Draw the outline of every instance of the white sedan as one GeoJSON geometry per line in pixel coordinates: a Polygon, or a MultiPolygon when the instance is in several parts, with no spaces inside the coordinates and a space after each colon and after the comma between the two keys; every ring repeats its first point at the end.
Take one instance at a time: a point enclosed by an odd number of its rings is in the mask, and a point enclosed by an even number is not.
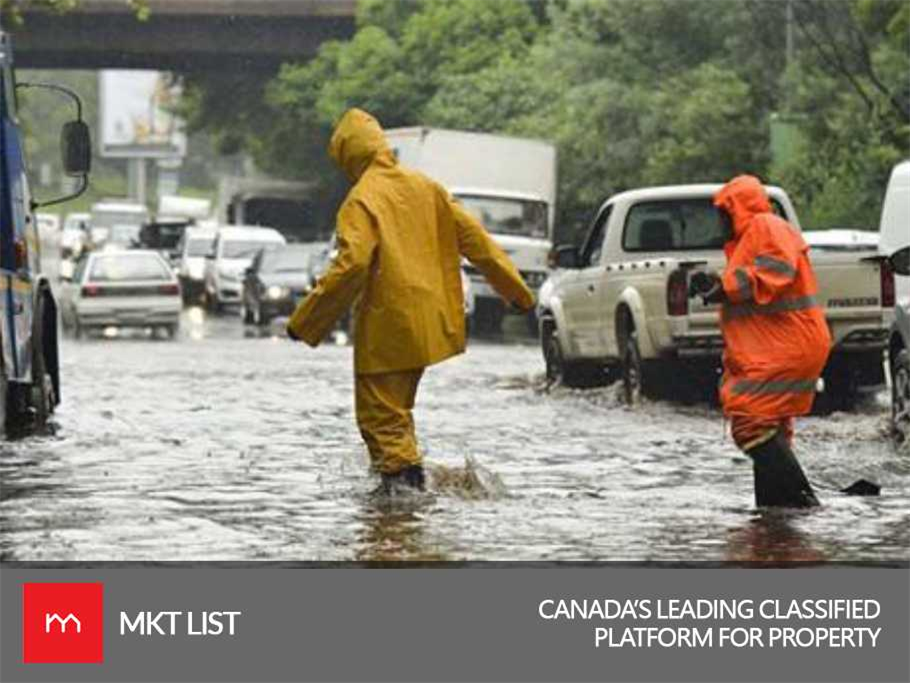
{"type": "Polygon", "coordinates": [[[163,330],[171,337],[176,336],[181,308],[180,287],[175,273],[168,263],[157,252],[148,250],[92,252],[78,263],[71,279],[64,283],[62,297],[62,313],[64,325],[72,330],[78,339],[86,330],[113,327],[151,328],[163,330]]]}

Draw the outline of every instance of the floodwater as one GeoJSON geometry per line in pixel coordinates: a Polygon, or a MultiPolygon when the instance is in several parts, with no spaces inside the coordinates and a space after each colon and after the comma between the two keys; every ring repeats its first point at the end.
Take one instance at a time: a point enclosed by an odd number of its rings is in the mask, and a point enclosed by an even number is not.
{"type": "Polygon", "coordinates": [[[378,481],[368,473],[366,455],[353,422],[351,347],[329,344],[316,350],[243,327],[233,315],[210,319],[199,309],[188,309],[177,342],[135,336],[63,341],[63,402],[55,417],[56,433],[0,445],[0,557],[6,560],[683,560],[910,560],[910,453],[895,453],[887,438],[887,400],[882,395],[855,413],[802,419],[798,426],[797,451],[825,505],[811,512],[759,513],[752,506],[751,464],[734,449],[717,409],[655,401],[629,410],[618,401],[616,388],[545,391],[540,353],[531,340],[473,342],[467,354],[429,370],[420,388],[415,421],[428,462],[438,465],[430,493],[388,500],[370,494],[378,481]],[[852,498],[828,491],[864,476],[884,486],[880,498],[852,498]]]}

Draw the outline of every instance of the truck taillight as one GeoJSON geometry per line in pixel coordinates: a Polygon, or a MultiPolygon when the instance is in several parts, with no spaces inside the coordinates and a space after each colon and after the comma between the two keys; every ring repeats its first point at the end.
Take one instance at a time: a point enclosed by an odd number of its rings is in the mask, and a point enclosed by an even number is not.
{"type": "Polygon", "coordinates": [[[87,284],[82,287],[81,292],[82,296],[86,298],[95,297],[100,296],[100,289],[97,285],[91,284],[87,284]]]}
{"type": "Polygon", "coordinates": [[[686,270],[677,270],[669,275],[667,290],[667,304],[668,314],[674,316],[684,316],[688,314],[688,279],[686,270]]]}
{"type": "Polygon", "coordinates": [[[179,286],[175,283],[170,284],[162,285],[158,287],[158,293],[165,295],[179,295],[179,286]]]}
{"type": "Polygon", "coordinates": [[[893,308],[896,302],[895,289],[895,279],[893,270],[889,261],[884,258],[880,263],[880,286],[881,304],[883,308],[893,308]]]}

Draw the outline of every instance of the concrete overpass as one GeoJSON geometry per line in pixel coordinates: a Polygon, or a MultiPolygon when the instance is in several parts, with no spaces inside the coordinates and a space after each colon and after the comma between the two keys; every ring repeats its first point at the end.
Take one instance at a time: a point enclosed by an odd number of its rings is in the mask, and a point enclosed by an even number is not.
{"type": "Polygon", "coordinates": [[[325,40],[347,37],[353,33],[356,0],[146,0],[151,13],[145,21],[139,20],[125,0],[81,0],[79,8],[62,15],[37,8],[25,8],[24,25],[14,31],[16,62],[21,68],[60,68],[83,69],[116,68],[146,68],[179,71],[231,70],[274,72],[282,62],[307,59],[325,40]]]}

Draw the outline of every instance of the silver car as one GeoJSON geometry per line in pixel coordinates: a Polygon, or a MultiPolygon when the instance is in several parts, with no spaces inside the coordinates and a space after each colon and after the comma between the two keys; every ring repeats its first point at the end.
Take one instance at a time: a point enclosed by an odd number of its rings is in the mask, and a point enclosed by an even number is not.
{"type": "Polygon", "coordinates": [[[78,263],[71,279],[64,283],[62,297],[62,313],[64,326],[72,330],[77,338],[88,330],[115,327],[151,328],[165,331],[172,339],[178,331],[181,306],[180,288],[176,275],[170,266],[158,252],[147,250],[113,250],[91,253],[78,263]]]}

